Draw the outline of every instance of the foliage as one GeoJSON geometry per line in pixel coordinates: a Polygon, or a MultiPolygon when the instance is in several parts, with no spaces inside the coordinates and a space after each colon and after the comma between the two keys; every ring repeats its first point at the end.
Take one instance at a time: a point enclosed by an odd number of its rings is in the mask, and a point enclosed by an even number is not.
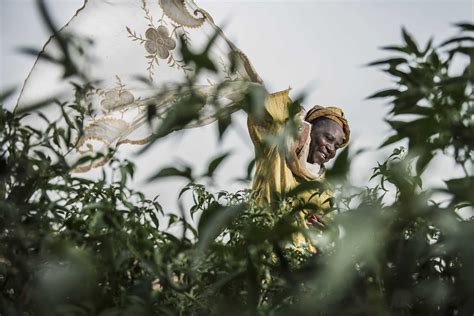
{"type": "MultiPolygon", "coordinates": [[[[408,150],[398,147],[388,159],[374,168],[373,179],[379,181],[373,187],[355,188],[345,182],[335,182],[334,217],[327,230],[305,229],[297,222],[299,211],[292,206],[290,192],[267,208],[257,204],[251,191],[210,193],[204,185],[192,182],[182,190],[181,195],[191,195],[194,202],[190,210],[182,208],[180,216],[164,211],[156,200],[150,200],[128,187],[135,170],[131,162],[114,160],[109,164],[110,172],[97,181],[86,180],[68,172],[75,167],[64,160],[64,154],[75,147],[74,134],[81,127],[80,92],[76,100],[55,106],[76,112],[63,128],[51,121],[43,132],[25,124],[21,113],[0,112],[0,315],[89,315],[228,314],[369,315],[398,314],[469,315],[474,311],[470,295],[474,290],[474,256],[470,242],[474,237],[473,220],[458,216],[459,209],[473,207],[472,147],[473,143],[473,24],[459,24],[462,34],[437,46],[430,43],[423,49],[403,30],[404,45],[383,48],[403,55],[371,64],[388,66],[385,71],[396,79],[396,87],[377,93],[371,97],[389,97],[392,116],[386,120],[395,132],[383,145],[408,138],[408,150]],[[443,151],[464,169],[466,176],[446,181],[446,187],[438,189],[446,195],[447,203],[433,202],[435,190],[422,190],[421,175],[433,157],[443,151]],[[299,233],[314,241],[319,248],[316,253],[292,247],[291,239],[299,233]],[[200,216],[196,226],[188,220],[200,216]],[[179,234],[171,234],[169,228],[178,228],[179,234]],[[400,120],[405,113],[417,116],[400,120]],[[453,71],[452,67],[462,67],[460,74],[453,71]]],[[[173,175],[193,181],[211,177],[228,154],[221,154],[211,161],[205,174],[197,178],[189,166],[163,168],[150,178],[156,182],[173,175]]],[[[350,155],[347,149],[328,173],[329,181],[341,181],[350,170],[350,155]]],[[[170,125],[157,129],[157,137],[164,136],[194,117],[186,112],[183,118],[178,110],[168,121],[170,125]]],[[[206,54],[186,51],[186,60],[211,70],[212,62],[206,54]]],[[[220,113],[219,135],[231,124],[230,113],[220,113]]],[[[250,114],[258,110],[258,101],[241,105],[250,114]]],[[[203,102],[192,94],[181,106],[203,102]]],[[[65,58],[67,76],[74,72],[70,59],[65,58]]],[[[322,184],[304,183],[298,190],[306,190],[322,184]]],[[[254,100],[256,91],[250,91],[247,100],[254,100]]]]}

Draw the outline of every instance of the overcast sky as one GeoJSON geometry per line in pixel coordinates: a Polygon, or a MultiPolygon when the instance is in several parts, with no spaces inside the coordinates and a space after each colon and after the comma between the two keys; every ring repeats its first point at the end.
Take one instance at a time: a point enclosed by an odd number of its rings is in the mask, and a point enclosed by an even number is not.
{"type": "MultiPolygon", "coordinates": [[[[210,13],[218,24],[226,23],[226,33],[249,57],[270,90],[275,92],[293,86],[293,95],[305,90],[308,94],[304,107],[309,108],[315,104],[340,106],[344,108],[352,129],[352,149],[369,148],[368,152],[361,155],[354,161],[353,179],[360,185],[366,184],[373,166],[388,153],[375,150],[388,134],[388,127],[382,119],[389,109],[381,100],[369,101],[364,98],[377,91],[393,86],[391,80],[378,70],[364,66],[367,62],[389,56],[378,47],[401,42],[401,26],[405,27],[423,46],[432,35],[438,43],[456,33],[451,24],[461,21],[473,21],[474,11],[474,1],[379,1],[195,1],[210,13]]],[[[183,182],[176,180],[167,180],[160,183],[146,183],[142,180],[161,167],[176,164],[177,159],[195,165],[198,170],[205,168],[210,158],[221,152],[232,150],[233,154],[219,171],[219,179],[215,189],[236,190],[247,186],[232,180],[245,174],[246,164],[253,156],[253,148],[247,133],[244,114],[237,114],[238,127],[227,134],[222,143],[218,143],[214,125],[180,134],[167,137],[142,156],[136,157],[132,154],[136,149],[130,148],[122,149],[122,155],[132,159],[137,165],[136,187],[151,197],[158,194],[165,209],[176,209],[176,196],[183,182]]],[[[15,86],[20,87],[32,66],[34,61],[31,57],[20,55],[15,50],[20,47],[42,47],[48,36],[41,22],[33,0],[0,0],[0,89],[15,86]]],[[[66,24],[83,1],[69,0],[48,0],[57,25],[66,24]]],[[[450,176],[454,166],[444,159],[438,159],[432,163],[430,174],[425,176],[425,184],[439,186],[442,173],[450,176]]],[[[13,97],[5,105],[11,108],[15,102],[13,97]]]]}

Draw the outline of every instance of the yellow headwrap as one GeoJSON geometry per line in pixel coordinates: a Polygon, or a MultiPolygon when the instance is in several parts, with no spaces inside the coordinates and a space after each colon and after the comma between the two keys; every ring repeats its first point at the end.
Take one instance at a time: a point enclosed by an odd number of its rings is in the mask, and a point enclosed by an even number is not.
{"type": "Polygon", "coordinates": [[[344,112],[340,108],[336,107],[325,107],[317,105],[308,111],[305,117],[305,121],[310,123],[316,119],[320,117],[325,117],[332,120],[337,123],[342,127],[344,134],[344,138],[341,147],[345,146],[348,142],[350,137],[350,129],[347,121],[344,116],[344,112]]]}

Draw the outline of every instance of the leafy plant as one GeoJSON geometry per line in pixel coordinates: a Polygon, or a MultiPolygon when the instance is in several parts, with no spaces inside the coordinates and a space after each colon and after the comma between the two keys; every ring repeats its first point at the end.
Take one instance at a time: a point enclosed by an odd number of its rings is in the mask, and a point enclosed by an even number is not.
{"type": "MultiPolygon", "coordinates": [[[[190,181],[179,196],[190,195],[194,202],[190,210],[182,208],[180,216],[163,210],[157,200],[151,200],[128,187],[135,170],[133,162],[112,160],[100,180],[92,181],[76,176],[69,171],[86,160],[68,165],[63,156],[75,147],[81,131],[83,110],[80,103],[90,84],[76,85],[76,100],[55,104],[64,114],[65,125],[47,121],[46,130],[36,129],[23,123],[24,113],[12,113],[2,108],[0,116],[0,315],[113,315],[212,314],[377,315],[392,314],[469,315],[474,311],[470,295],[474,290],[474,257],[470,244],[474,236],[473,220],[458,215],[459,210],[473,207],[472,189],[473,103],[472,95],[473,69],[472,24],[459,23],[461,34],[434,47],[431,41],[423,48],[403,29],[403,45],[384,47],[398,56],[370,64],[386,66],[384,71],[396,79],[396,86],[371,96],[390,98],[391,116],[387,120],[394,133],[383,146],[408,138],[408,149],[398,148],[386,160],[375,167],[372,179],[378,182],[371,187],[355,188],[346,179],[353,156],[348,149],[339,156],[328,176],[331,181],[345,180],[334,185],[333,219],[326,230],[305,229],[298,222],[299,208],[293,207],[292,196],[302,190],[322,190],[322,183],[304,183],[268,207],[259,206],[250,190],[231,193],[225,191],[211,192],[198,180],[211,179],[228,154],[220,154],[211,160],[204,174],[198,176],[190,166],[171,166],[155,172],[149,179],[160,182],[169,177],[182,177],[190,181]],[[446,180],[446,187],[437,189],[448,195],[446,203],[433,202],[435,190],[422,188],[421,175],[432,159],[443,152],[464,168],[465,177],[446,180]],[[318,245],[316,253],[292,246],[291,239],[300,233],[318,245]],[[454,64],[463,65],[460,74],[450,71],[454,64]]],[[[193,91],[193,78],[181,88],[192,92],[177,105],[193,111],[169,113],[168,121],[156,131],[157,139],[183,126],[195,117],[203,102],[193,91]]],[[[191,52],[183,45],[186,62],[211,71],[213,63],[205,50],[200,53],[191,52]]],[[[260,92],[251,89],[240,107],[252,115],[261,110],[260,92]]],[[[220,137],[231,124],[232,110],[220,112],[219,132],[220,137]]],[[[67,75],[74,71],[67,57],[62,60],[67,75]]],[[[248,180],[253,165],[252,161],[243,178],[248,180]]],[[[84,160],[102,159],[101,155],[84,160]]],[[[149,117],[155,114],[150,106],[149,117]]]]}

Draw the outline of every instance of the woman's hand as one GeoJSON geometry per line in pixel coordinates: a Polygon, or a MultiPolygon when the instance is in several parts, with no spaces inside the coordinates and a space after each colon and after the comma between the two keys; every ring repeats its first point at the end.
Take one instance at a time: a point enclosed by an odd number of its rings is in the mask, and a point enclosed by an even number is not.
{"type": "Polygon", "coordinates": [[[322,230],[324,230],[328,227],[327,226],[325,222],[322,218],[322,217],[315,214],[308,214],[306,218],[306,222],[308,226],[312,226],[318,228],[322,230]]]}

